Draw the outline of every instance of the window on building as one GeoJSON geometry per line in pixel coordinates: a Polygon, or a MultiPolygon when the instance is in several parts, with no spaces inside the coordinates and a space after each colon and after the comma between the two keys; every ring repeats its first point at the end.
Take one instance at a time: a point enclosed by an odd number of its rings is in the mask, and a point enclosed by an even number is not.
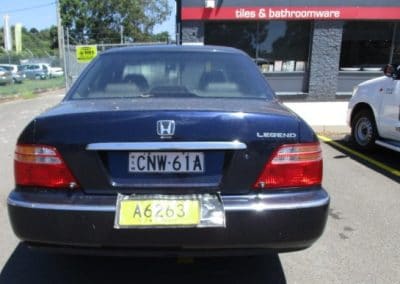
{"type": "Polygon", "coordinates": [[[238,23],[228,22],[212,22],[206,24],[205,33],[205,44],[217,45],[234,47],[242,50],[248,53],[251,57],[255,58],[257,50],[257,22],[242,22],[238,23]]]}
{"type": "Polygon", "coordinates": [[[356,21],[346,22],[343,29],[343,34],[340,65],[341,68],[354,68],[354,70],[362,70],[363,68],[380,67],[390,62],[393,36],[395,22],[378,22],[356,21]]]}
{"type": "Polygon", "coordinates": [[[305,67],[308,60],[310,37],[310,30],[311,26],[310,22],[304,21],[273,21],[269,22],[259,22],[258,49],[258,57],[265,59],[266,61],[274,63],[274,71],[305,71],[305,67]],[[282,62],[282,66],[280,66],[280,62],[282,62]]]}
{"type": "Polygon", "coordinates": [[[256,58],[258,63],[264,72],[297,71],[305,71],[308,61],[310,38],[311,22],[307,21],[265,21],[253,22],[212,22],[206,23],[205,34],[205,44],[224,45],[238,48],[248,53],[251,57],[256,58]]]}

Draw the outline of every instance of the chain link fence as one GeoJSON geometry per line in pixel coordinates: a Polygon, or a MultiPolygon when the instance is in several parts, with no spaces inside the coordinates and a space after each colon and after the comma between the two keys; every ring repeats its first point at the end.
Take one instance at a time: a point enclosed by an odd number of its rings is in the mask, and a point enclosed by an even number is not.
{"type": "MultiPolygon", "coordinates": [[[[73,45],[68,45],[68,43],[65,47],[64,60],[66,88],[69,89],[85,68],[89,63],[82,63],[78,62],[77,55],[77,46],[73,45]]],[[[167,42],[150,42],[146,43],[137,43],[115,44],[89,44],[97,46],[97,53],[98,55],[102,53],[107,50],[114,48],[119,48],[131,46],[155,45],[167,44],[167,42]]]]}
{"type": "Polygon", "coordinates": [[[13,54],[14,55],[1,55],[0,58],[0,64],[13,64],[17,65],[28,64],[45,63],[51,65],[49,66],[58,67],[63,65],[62,59],[61,61],[59,57],[55,56],[41,57],[37,57],[33,56],[29,57],[18,56],[13,54]]]}

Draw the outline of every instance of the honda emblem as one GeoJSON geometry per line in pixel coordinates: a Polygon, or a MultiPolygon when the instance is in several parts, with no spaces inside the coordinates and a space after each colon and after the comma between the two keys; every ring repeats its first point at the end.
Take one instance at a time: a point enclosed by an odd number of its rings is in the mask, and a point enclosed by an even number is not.
{"type": "Polygon", "coordinates": [[[175,121],[173,120],[161,120],[157,121],[157,133],[158,135],[163,137],[168,136],[173,136],[175,132],[175,121]]]}

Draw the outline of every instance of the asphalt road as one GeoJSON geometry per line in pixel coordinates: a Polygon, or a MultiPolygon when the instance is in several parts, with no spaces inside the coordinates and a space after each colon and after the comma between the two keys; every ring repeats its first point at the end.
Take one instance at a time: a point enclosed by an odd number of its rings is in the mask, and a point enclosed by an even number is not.
{"type": "MultiPolygon", "coordinates": [[[[150,259],[72,256],[43,253],[29,250],[18,242],[9,225],[6,207],[6,198],[13,185],[12,164],[14,147],[17,136],[26,123],[35,115],[59,101],[63,96],[53,94],[34,99],[4,103],[0,103],[0,234],[0,266],[2,270],[0,277],[0,283],[114,283],[118,282],[153,283],[317,283],[400,283],[400,186],[398,180],[378,169],[328,145],[323,143],[324,159],[324,186],[331,194],[331,206],[328,223],[323,237],[312,247],[304,251],[260,257],[201,259],[150,259]]],[[[381,161],[393,165],[399,165],[399,154],[386,155],[381,161]]]]}

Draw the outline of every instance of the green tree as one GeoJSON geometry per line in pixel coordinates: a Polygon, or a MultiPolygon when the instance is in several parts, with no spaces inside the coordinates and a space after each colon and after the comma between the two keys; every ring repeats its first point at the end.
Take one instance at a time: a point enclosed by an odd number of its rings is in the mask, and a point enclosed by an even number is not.
{"type": "Polygon", "coordinates": [[[50,48],[53,49],[58,49],[58,31],[56,26],[52,26],[49,31],[50,41],[50,48]]]}
{"type": "MultiPolygon", "coordinates": [[[[18,54],[15,52],[15,48],[14,46],[13,51],[7,52],[3,49],[0,48],[0,63],[8,63],[10,56],[12,63],[18,63],[20,58],[40,57],[44,57],[53,56],[57,54],[58,44],[57,29],[56,25],[46,29],[40,30],[33,28],[29,29],[29,30],[24,27],[22,29],[22,53],[18,54]]],[[[0,28],[0,43],[2,47],[4,45],[3,34],[3,30],[4,29],[0,28]]],[[[14,35],[14,25],[11,29],[11,34],[14,35]]],[[[12,42],[15,44],[15,41],[12,42]]]]}
{"type": "Polygon", "coordinates": [[[30,33],[35,34],[39,33],[39,31],[35,28],[31,28],[29,31],[30,33]]]}
{"type": "Polygon", "coordinates": [[[109,0],[105,1],[91,0],[60,0],[60,9],[63,26],[69,27],[72,43],[98,43],[102,42],[111,43],[116,43],[120,41],[120,31],[122,26],[125,36],[136,41],[148,41],[153,39],[152,33],[155,25],[164,22],[171,12],[171,8],[168,3],[168,0],[109,0]]]}

